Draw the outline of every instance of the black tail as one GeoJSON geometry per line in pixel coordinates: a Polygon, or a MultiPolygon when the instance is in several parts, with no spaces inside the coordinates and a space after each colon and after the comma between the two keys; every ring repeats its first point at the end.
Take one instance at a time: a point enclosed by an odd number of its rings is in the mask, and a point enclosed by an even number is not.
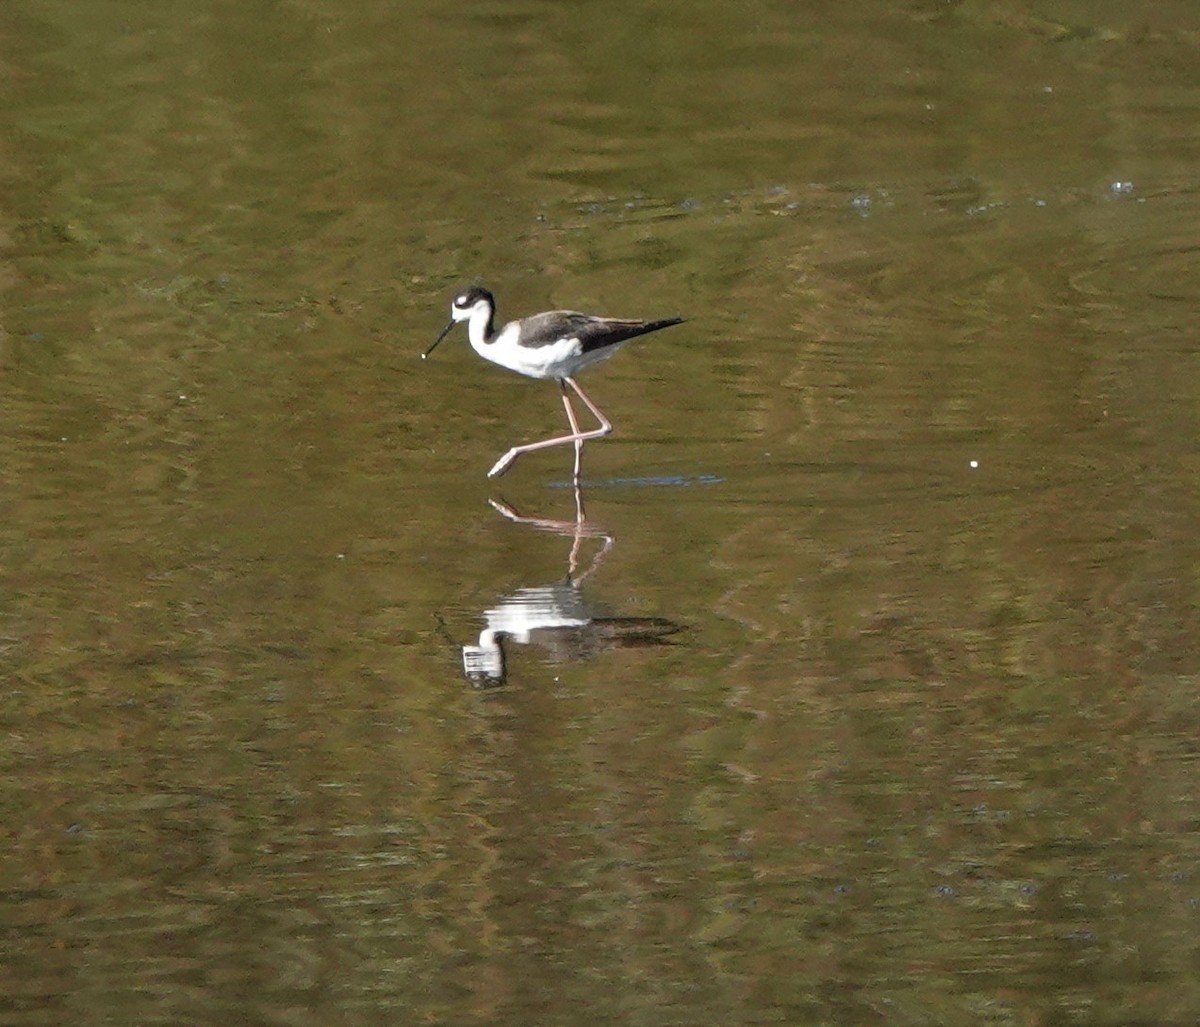
{"type": "Polygon", "coordinates": [[[670,318],[658,320],[645,323],[642,328],[637,334],[645,334],[665,328],[684,323],[685,319],[681,317],[670,318]]]}
{"type": "Polygon", "coordinates": [[[682,323],[684,319],[679,317],[646,322],[638,321],[621,321],[614,319],[607,319],[594,323],[590,331],[586,330],[578,332],[584,352],[616,345],[640,336],[682,323]]]}

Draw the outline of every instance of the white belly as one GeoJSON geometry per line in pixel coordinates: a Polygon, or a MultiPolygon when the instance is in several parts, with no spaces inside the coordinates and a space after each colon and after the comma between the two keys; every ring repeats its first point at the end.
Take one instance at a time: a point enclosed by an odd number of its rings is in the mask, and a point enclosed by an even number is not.
{"type": "Polygon", "coordinates": [[[545,345],[534,347],[518,346],[516,326],[509,325],[490,343],[472,338],[471,345],[479,355],[492,362],[526,376],[545,379],[557,379],[573,375],[581,369],[610,356],[619,348],[619,344],[596,349],[584,354],[579,339],[570,337],[545,345]]]}

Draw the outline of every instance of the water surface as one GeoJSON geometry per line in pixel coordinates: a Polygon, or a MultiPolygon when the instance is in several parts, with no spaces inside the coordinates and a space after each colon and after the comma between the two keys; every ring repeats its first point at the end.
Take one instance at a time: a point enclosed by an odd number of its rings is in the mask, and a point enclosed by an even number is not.
{"type": "Polygon", "coordinates": [[[1185,1023],[1197,1019],[1197,451],[1197,29],[1191,5],[1037,4],[677,5],[223,3],[130,5],[29,0],[4,9],[0,358],[0,524],[4,867],[0,874],[0,1008],[6,1022],[268,1023],[1185,1023]],[[583,380],[617,430],[585,451],[584,526],[577,530],[568,451],[529,454],[497,483],[483,477],[501,451],[563,429],[556,389],[485,365],[458,339],[421,363],[458,287],[484,280],[508,317],[560,305],[620,316],[687,316],[688,325],[634,344],[583,380]],[[466,679],[461,654],[515,605],[571,624],[503,642],[504,683],[466,679]]]}

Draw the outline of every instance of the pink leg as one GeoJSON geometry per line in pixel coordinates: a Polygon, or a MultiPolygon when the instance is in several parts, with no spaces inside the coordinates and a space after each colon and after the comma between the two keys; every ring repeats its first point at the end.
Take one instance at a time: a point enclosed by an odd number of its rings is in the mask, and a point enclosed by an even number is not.
{"type": "Polygon", "coordinates": [[[576,479],[579,473],[582,443],[589,440],[605,436],[612,431],[612,424],[571,377],[565,377],[561,380],[564,402],[568,411],[568,417],[572,427],[572,434],[514,447],[505,453],[496,463],[488,473],[487,477],[492,478],[504,473],[516,458],[522,454],[559,445],[572,444],[576,445],[576,479]],[[599,427],[589,431],[580,431],[574,417],[566,391],[568,384],[599,422],[599,427]]]}
{"type": "Polygon", "coordinates": [[[560,383],[563,403],[572,432],[576,437],[574,446],[575,450],[575,458],[573,474],[573,479],[577,487],[581,477],[581,462],[583,441],[577,437],[581,434],[579,426],[565,386],[560,383]]]}

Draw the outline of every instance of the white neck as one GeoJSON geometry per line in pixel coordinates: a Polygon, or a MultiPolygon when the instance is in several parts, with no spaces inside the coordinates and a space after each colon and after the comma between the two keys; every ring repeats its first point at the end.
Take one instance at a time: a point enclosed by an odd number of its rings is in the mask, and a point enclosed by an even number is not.
{"type": "Polygon", "coordinates": [[[489,341],[487,334],[489,323],[493,317],[493,311],[485,304],[479,304],[472,311],[468,321],[468,335],[471,346],[478,353],[483,355],[487,348],[489,341]]]}

